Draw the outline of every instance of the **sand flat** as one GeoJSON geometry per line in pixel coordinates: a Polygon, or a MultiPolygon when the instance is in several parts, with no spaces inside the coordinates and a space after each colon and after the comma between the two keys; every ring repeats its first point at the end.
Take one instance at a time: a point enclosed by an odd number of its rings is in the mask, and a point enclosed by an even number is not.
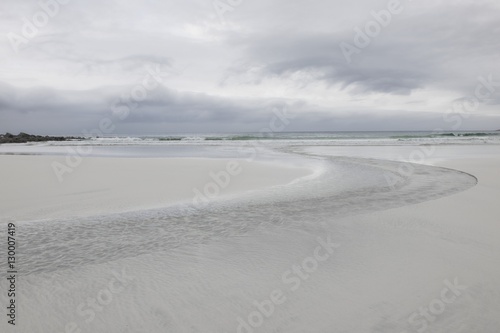
{"type": "Polygon", "coordinates": [[[65,163],[65,158],[58,156],[0,156],[0,172],[2,176],[0,215],[2,219],[22,220],[75,217],[163,207],[180,202],[191,202],[196,195],[195,188],[203,194],[212,193],[214,200],[232,195],[288,183],[311,174],[311,170],[300,167],[291,167],[281,164],[242,160],[199,158],[107,158],[87,157],[70,173],[66,173],[60,183],[52,168],[52,162],[65,163]],[[220,176],[219,194],[212,185],[206,193],[205,186],[210,183],[216,184],[211,174],[227,173],[228,165],[241,172],[231,176],[226,187],[224,177],[220,176]]]}
{"type": "MultiPolygon", "coordinates": [[[[478,184],[468,190],[434,200],[364,215],[348,217],[335,222],[349,230],[349,236],[344,239],[344,277],[338,281],[341,288],[334,287],[326,293],[332,297],[343,290],[356,291],[345,303],[328,301],[323,304],[342,319],[331,320],[329,327],[335,326],[350,332],[415,332],[419,330],[437,332],[495,332],[500,325],[497,314],[500,310],[500,270],[497,265],[500,254],[500,205],[500,179],[497,174],[500,167],[500,158],[497,146],[482,147],[478,149],[474,146],[437,147],[435,155],[426,159],[425,163],[466,172],[478,178],[478,184]],[[466,288],[449,305],[441,300],[441,291],[452,281],[466,288]],[[362,313],[364,320],[358,322],[354,320],[356,314],[362,313]],[[421,309],[426,310],[430,317],[425,317],[421,309]],[[429,310],[431,306],[435,307],[432,314],[429,310]]],[[[414,147],[397,147],[397,155],[390,152],[391,148],[384,147],[379,149],[384,157],[396,160],[415,149],[414,147]]],[[[365,154],[367,147],[350,148],[350,156],[365,154]]],[[[370,158],[381,158],[376,149],[370,149],[370,158]]],[[[333,146],[325,149],[336,155],[333,146]]]]}
{"type": "MultiPolygon", "coordinates": [[[[268,300],[273,290],[281,290],[286,298],[255,332],[328,332],[380,332],[402,333],[416,332],[425,326],[427,332],[495,332],[500,325],[497,314],[500,310],[500,271],[498,267],[500,230],[498,200],[500,181],[496,175],[500,162],[495,146],[481,156],[468,155],[475,147],[446,147],[448,158],[438,152],[425,163],[462,171],[478,177],[478,185],[431,200],[427,197],[415,203],[388,209],[372,206],[369,213],[354,211],[348,216],[339,217],[330,212],[322,218],[318,213],[320,200],[304,201],[291,205],[298,210],[288,215],[272,205],[272,212],[285,218],[279,223],[270,223],[272,216],[258,211],[259,206],[250,207],[248,211],[229,209],[220,215],[202,212],[185,220],[167,219],[157,225],[155,218],[132,230],[122,228],[124,221],[79,219],[53,222],[59,233],[52,233],[51,222],[19,223],[30,243],[25,244],[23,261],[32,263],[24,274],[20,311],[24,314],[23,327],[28,331],[64,331],[64,326],[73,323],[83,331],[110,332],[162,332],[167,331],[238,332],[239,318],[246,320],[256,311],[255,303],[268,300]],[[304,265],[318,245],[317,238],[330,239],[340,245],[327,260],[318,263],[294,291],[282,275],[295,266],[304,265]],[[96,298],[115,277],[115,272],[125,272],[133,278],[123,291],[113,295],[113,301],[91,319],[77,310],[90,298],[96,298]],[[444,304],[442,290],[455,282],[462,287],[456,294],[445,293],[449,302],[444,304]],[[224,234],[210,235],[207,242],[196,241],[212,226],[224,234]],[[427,320],[420,312],[433,306],[432,320],[427,320]],[[165,246],[171,239],[175,246],[165,246]],[[247,224],[259,226],[250,229],[247,224]],[[155,238],[162,230],[167,232],[155,238]]],[[[343,175],[373,179],[373,174],[350,168],[343,175]]],[[[428,194],[440,189],[439,179],[432,178],[428,194]]],[[[416,175],[408,182],[409,192],[426,188],[410,186],[418,180],[416,175]]],[[[255,174],[241,173],[246,182],[256,182],[255,174]]],[[[382,158],[370,147],[374,158],[382,158]]],[[[381,161],[366,160],[367,164],[381,161]]]]}

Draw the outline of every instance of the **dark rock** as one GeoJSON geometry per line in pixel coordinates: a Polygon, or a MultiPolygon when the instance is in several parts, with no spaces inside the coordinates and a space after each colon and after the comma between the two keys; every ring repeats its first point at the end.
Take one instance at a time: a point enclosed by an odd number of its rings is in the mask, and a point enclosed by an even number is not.
{"type": "Polygon", "coordinates": [[[81,137],[76,137],[68,136],[70,137],[56,136],[45,136],[33,135],[22,132],[21,131],[18,135],[14,135],[10,133],[0,134],[0,144],[7,143],[17,143],[36,142],[57,141],[80,140],[86,139],[81,137]]]}

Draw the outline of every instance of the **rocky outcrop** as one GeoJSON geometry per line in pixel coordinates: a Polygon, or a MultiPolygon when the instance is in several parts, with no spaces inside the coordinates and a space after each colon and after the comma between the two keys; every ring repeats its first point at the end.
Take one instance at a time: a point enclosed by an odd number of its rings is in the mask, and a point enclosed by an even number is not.
{"type": "Polygon", "coordinates": [[[17,135],[9,133],[4,134],[0,134],[0,144],[7,143],[17,143],[36,142],[57,141],[80,140],[85,139],[80,137],[74,137],[52,136],[46,136],[34,135],[21,132],[17,135]]]}

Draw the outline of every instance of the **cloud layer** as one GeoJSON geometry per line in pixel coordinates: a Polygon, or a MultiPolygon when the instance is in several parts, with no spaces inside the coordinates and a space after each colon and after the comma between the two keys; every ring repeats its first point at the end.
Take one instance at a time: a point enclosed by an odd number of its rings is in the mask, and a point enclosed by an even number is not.
{"type": "Polygon", "coordinates": [[[27,131],[45,134],[77,134],[96,127],[103,118],[114,119],[117,134],[158,134],[173,132],[257,131],[272,117],[272,108],[285,106],[296,115],[288,130],[431,130],[438,127],[451,128],[454,123],[445,121],[450,112],[464,112],[458,104],[475,95],[479,84],[490,76],[490,86],[481,88],[482,96],[458,129],[500,129],[499,107],[500,101],[500,6],[497,1],[367,1],[272,1],[190,1],[182,2],[151,0],[138,2],[57,0],[23,1],[5,0],[0,5],[0,28],[4,37],[0,49],[0,131],[27,131]],[[130,108],[127,117],[116,118],[117,107],[130,108]],[[154,81],[150,68],[161,68],[161,79],[154,81]],[[347,56],[340,45],[349,45],[354,51],[347,56]],[[391,13],[391,8],[398,8],[397,13],[391,13]]]}

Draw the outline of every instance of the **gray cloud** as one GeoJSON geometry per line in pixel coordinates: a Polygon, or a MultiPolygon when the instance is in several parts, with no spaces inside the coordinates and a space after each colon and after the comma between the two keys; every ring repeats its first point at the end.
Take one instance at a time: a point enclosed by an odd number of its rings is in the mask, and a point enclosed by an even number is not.
{"type": "MultiPolygon", "coordinates": [[[[142,134],[153,133],[158,134],[200,131],[205,132],[215,132],[219,131],[232,132],[239,130],[257,132],[268,125],[274,115],[273,110],[285,110],[294,117],[286,131],[314,131],[373,130],[373,126],[378,130],[418,130],[422,128],[434,129],[438,127],[450,130],[453,124],[444,122],[441,114],[425,112],[405,112],[401,110],[380,110],[373,112],[362,110],[333,110],[297,100],[293,102],[276,99],[245,100],[221,98],[199,93],[179,92],[164,88],[160,88],[151,92],[147,99],[143,101],[124,118],[119,117],[111,109],[119,93],[130,91],[115,87],[106,87],[99,91],[63,92],[45,88],[17,89],[1,83],[2,91],[9,93],[0,96],[0,131],[29,131],[45,134],[57,133],[76,135],[88,133],[98,128],[100,121],[105,118],[110,119],[116,128],[111,134],[142,134]],[[4,126],[10,123],[16,126],[4,126]]],[[[481,124],[491,122],[495,117],[478,115],[464,120],[464,129],[481,129],[481,124]]]]}
{"type": "MultiPolygon", "coordinates": [[[[117,123],[117,133],[156,133],[160,131],[220,131],[257,130],[268,121],[272,106],[287,105],[298,115],[289,130],[370,130],[431,129],[443,126],[443,114],[453,103],[473,94],[479,76],[493,75],[495,82],[500,82],[500,71],[497,65],[500,57],[500,5],[494,0],[438,2],[427,0],[409,2],[401,0],[405,10],[392,18],[391,23],[348,63],[338,45],[342,42],[353,43],[354,27],[363,28],[372,18],[370,12],[386,9],[388,1],[366,0],[352,2],[324,0],[262,1],[245,2],[224,14],[226,22],[221,22],[210,1],[194,0],[183,2],[148,0],[139,3],[89,0],[85,2],[72,1],[65,5],[15,54],[7,37],[9,33],[22,34],[24,18],[30,20],[41,8],[37,0],[22,1],[7,0],[0,3],[0,29],[5,38],[0,47],[0,132],[22,130],[43,133],[79,133],[96,125],[102,117],[112,116],[111,104],[144,79],[147,65],[160,64],[169,74],[157,89],[151,91],[136,111],[117,123]]],[[[497,116],[500,87],[463,124],[463,129],[500,127],[497,116]]]]}
{"type": "Polygon", "coordinates": [[[366,22],[375,20],[372,16],[343,30],[333,30],[329,33],[307,32],[298,31],[293,33],[286,30],[247,36],[243,39],[239,36],[233,36],[228,43],[237,45],[245,49],[246,60],[230,69],[229,76],[239,75],[255,68],[259,68],[260,80],[265,76],[279,76],[290,77],[293,73],[304,71],[312,74],[312,81],[323,80],[332,85],[338,85],[344,89],[349,89],[356,94],[374,92],[402,94],[410,94],[413,90],[429,86],[456,89],[469,79],[485,73],[495,72],[500,74],[494,64],[498,59],[500,48],[500,42],[495,36],[500,30],[500,13],[496,5],[485,3],[465,3],[452,6],[435,7],[430,12],[413,14],[410,8],[403,12],[401,18],[394,15],[390,25],[383,29],[377,37],[371,38],[371,43],[358,54],[352,54],[352,63],[348,63],[339,46],[343,41],[355,47],[354,39],[356,33],[351,29],[356,26],[363,30],[366,22]],[[458,74],[462,79],[462,83],[453,82],[458,74]]]}

